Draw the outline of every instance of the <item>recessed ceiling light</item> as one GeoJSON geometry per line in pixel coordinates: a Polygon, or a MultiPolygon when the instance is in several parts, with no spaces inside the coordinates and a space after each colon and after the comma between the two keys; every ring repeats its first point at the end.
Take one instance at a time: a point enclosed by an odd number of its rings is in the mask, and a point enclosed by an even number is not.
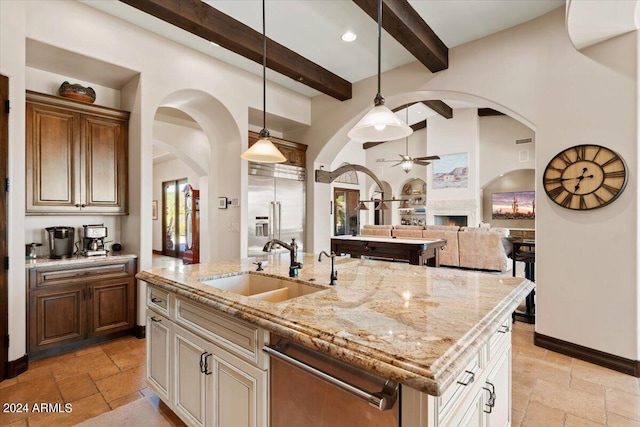
{"type": "Polygon", "coordinates": [[[350,31],[346,31],[341,37],[343,41],[347,42],[351,42],[357,39],[357,35],[350,31]]]}
{"type": "Polygon", "coordinates": [[[214,46],[217,47],[219,47],[219,44],[216,43],[211,41],[210,43],[214,46]]]}

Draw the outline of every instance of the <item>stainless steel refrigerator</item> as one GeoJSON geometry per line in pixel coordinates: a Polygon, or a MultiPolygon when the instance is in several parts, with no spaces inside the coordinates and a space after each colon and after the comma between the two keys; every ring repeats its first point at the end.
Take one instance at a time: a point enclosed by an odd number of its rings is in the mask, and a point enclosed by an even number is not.
{"type": "Polygon", "coordinates": [[[292,238],[296,239],[299,251],[304,251],[306,193],[305,186],[306,170],[300,167],[278,164],[261,164],[249,162],[248,224],[248,256],[267,255],[261,250],[270,239],[278,239],[290,244],[292,238]]]}

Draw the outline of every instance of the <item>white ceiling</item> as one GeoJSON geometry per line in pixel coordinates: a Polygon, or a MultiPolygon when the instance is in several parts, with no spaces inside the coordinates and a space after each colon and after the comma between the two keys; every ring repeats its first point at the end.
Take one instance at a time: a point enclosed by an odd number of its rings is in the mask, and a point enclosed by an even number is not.
{"type": "MultiPolygon", "coordinates": [[[[268,37],[353,83],[375,75],[377,71],[377,23],[350,0],[266,0],[266,33],[268,37]],[[342,41],[341,36],[346,30],[357,34],[357,39],[350,43],[342,41]]],[[[457,46],[528,21],[565,5],[565,0],[409,0],[410,4],[450,49],[457,46]]],[[[84,3],[190,48],[262,77],[262,65],[216,46],[203,39],[118,1],[79,0],[84,3]]],[[[202,0],[213,7],[260,32],[262,31],[262,2],[258,0],[202,0]]],[[[382,72],[413,62],[415,58],[383,30],[381,64],[382,72]]],[[[267,79],[306,96],[317,96],[319,92],[271,70],[267,70],[267,79]]],[[[172,109],[160,109],[155,119],[189,126],[190,117],[172,109]]],[[[437,113],[420,103],[409,108],[408,124],[417,123],[437,113]]],[[[174,159],[167,151],[154,148],[154,162],[158,163],[174,159]]],[[[443,100],[454,109],[479,106],[456,101],[443,100]]],[[[250,123],[261,123],[261,112],[251,110],[250,123]]],[[[271,117],[268,121],[275,130],[278,117],[271,117]]],[[[395,113],[405,121],[406,110],[395,113]]],[[[281,123],[283,130],[291,124],[281,123]]],[[[129,80],[126,72],[123,78],[129,80]]]]}
{"type": "MultiPolygon", "coordinates": [[[[350,0],[266,0],[266,32],[268,37],[298,53],[352,83],[377,74],[377,23],[350,0]],[[341,41],[341,35],[349,29],[358,36],[354,42],[348,43],[341,41]]],[[[449,48],[480,38],[538,17],[565,4],[565,0],[408,0],[411,5],[449,48]]],[[[84,3],[184,45],[258,75],[262,74],[261,65],[212,44],[207,41],[118,1],[90,0],[80,0],[84,3]]],[[[260,0],[204,0],[209,4],[224,13],[262,32],[262,9],[260,0]]],[[[382,43],[382,70],[385,71],[415,61],[414,57],[383,30],[382,43]]],[[[266,78],[307,96],[316,96],[318,92],[289,78],[268,70],[266,78]]]]}

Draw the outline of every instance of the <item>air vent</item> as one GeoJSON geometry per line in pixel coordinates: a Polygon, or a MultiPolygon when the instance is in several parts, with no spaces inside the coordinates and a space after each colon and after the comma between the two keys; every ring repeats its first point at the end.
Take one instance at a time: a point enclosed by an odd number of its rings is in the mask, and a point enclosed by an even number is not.
{"type": "Polygon", "coordinates": [[[533,142],[533,138],[526,138],[522,139],[518,139],[514,142],[517,144],[526,144],[531,143],[533,142]]]}

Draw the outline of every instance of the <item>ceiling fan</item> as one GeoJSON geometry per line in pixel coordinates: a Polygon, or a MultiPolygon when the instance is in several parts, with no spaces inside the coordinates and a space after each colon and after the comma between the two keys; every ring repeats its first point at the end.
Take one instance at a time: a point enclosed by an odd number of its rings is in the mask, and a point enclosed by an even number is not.
{"type": "MultiPolygon", "coordinates": [[[[400,158],[400,161],[396,160],[391,160],[377,159],[376,162],[398,162],[390,167],[392,167],[400,165],[404,172],[407,173],[411,170],[414,164],[422,166],[426,166],[430,164],[429,160],[436,160],[441,158],[438,156],[426,156],[413,158],[409,156],[408,151],[408,137],[405,138],[405,154],[399,154],[400,158]]],[[[408,107],[406,110],[407,119],[408,121],[408,107]]]]}
{"type": "Polygon", "coordinates": [[[427,160],[436,160],[441,158],[438,156],[429,156],[412,158],[407,154],[399,154],[400,158],[400,161],[396,160],[389,160],[379,159],[375,161],[380,162],[398,162],[390,167],[401,165],[402,169],[407,173],[411,170],[414,164],[422,166],[426,166],[430,164],[427,160]]]}

